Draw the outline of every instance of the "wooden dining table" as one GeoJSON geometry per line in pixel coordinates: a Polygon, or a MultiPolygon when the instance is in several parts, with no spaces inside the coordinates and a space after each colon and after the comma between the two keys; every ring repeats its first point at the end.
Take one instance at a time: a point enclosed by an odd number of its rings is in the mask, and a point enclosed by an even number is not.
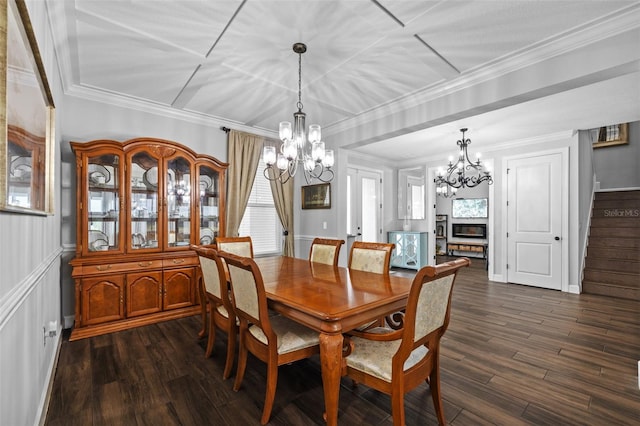
{"type": "Polygon", "coordinates": [[[263,277],[269,307],[282,315],[319,332],[321,369],[325,404],[325,419],[328,426],[337,425],[339,395],[343,358],[343,334],[361,325],[405,308],[412,281],[412,279],[392,274],[388,275],[378,274],[311,262],[305,259],[281,256],[255,258],[263,277]]]}

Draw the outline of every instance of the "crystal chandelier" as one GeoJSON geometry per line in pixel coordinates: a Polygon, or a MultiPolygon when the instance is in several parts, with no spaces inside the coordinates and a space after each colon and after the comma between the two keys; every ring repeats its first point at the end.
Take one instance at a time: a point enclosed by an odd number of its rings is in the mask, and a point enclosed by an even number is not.
{"type": "Polygon", "coordinates": [[[456,191],[460,188],[469,187],[474,187],[485,181],[490,185],[494,182],[488,169],[482,165],[479,152],[476,155],[476,161],[472,162],[469,158],[468,151],[468,145],[472,142],[465,138],[465,132],[469,129],[461,128],[462,138],[456,142],[460,149],[457,162],[453,163],[453,157],[449,157],[449,162],[446,172],[441,167],[438,171],[435,181],[437,195],[445,197],[455,196],[456,191]]]}
{"type": "Polygon", "coordinates": [[[287,182],[289,178],[295,176],[299,165],[303,168],[305,178],[308,184],[312,179],[317,179],[323,182],[329,182],[334,178],[334,173],[331,169],[334,164],[334,155],[333,150],[325,149],[325,144],[321,139],[321,127],[317,123],[309,126],[308,133],[305,124],[306,114],[302,111],[303,105],[301,101],[301,58],[308,48],[302,43],[295,43],[292,50],[299,55],[298,64],[298,100],[297,105],[298,111],[294,113],[293,127],[291,122],[279,122],[279,137],[282,141],[280,152],[276,154],[276,146],[265,146],[263,152],[263,160],[266,165],[263,174],[268,180],[278,180],[283,183],[287,182]]]}

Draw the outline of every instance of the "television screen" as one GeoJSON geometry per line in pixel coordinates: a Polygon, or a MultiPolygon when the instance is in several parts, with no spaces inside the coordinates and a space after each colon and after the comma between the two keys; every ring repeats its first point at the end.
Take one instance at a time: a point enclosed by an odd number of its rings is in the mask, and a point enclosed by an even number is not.
{"type": "Polygon", "coordinates": [[[452,200],[452,218],[488,218],[488,202],[487,198],[471,199],[458,198],[452,200]]]}

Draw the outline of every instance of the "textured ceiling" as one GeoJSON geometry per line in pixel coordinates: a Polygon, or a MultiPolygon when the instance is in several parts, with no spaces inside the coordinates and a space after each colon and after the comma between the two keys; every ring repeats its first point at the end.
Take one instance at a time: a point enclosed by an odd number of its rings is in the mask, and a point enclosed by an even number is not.
{"type": "Polygon", "coordinates": [[[297,100],[297,56],[292,50],[292,43],[303,42],[309,47],[302,59],[302,101],[310,123],[321,123],[327,143],[398,161],[432,154],[442,140],[454,144],[458,127],[469,127],[471,139],[525,138],[550,132],[612,124],[605,120],[640,119],[640,60],[640,1],[542,1],[538,0],[464,1],[354,0],[334,1],[204,0],[59,0],[46,3],[65,91],[74,96],[98,97],[105,102],[138,102],[219,125],[267,134],[278,128],[279,121],[290,120],[297,100]],[[615,50],[621,38],[637,48],[624,59],[615,54],[605,65],[597,65],[601,51],[615,50]],[[612,99],[595,105],[589,102],[595,95],[612,99]],[[580,49],[593,52],[592,60],[586,60],[580,49]],[[584,62],[584,66],[575,67],[576,59],[584,62]],[[567,101],[575,106],[568,110],[567,101]]]}

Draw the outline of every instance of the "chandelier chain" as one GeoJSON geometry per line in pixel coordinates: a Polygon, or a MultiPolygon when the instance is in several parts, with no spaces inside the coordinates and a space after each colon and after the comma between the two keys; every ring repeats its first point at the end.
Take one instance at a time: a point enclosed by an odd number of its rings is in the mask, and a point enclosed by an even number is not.
{"type": "Polygon", "coordinates": [[[303,109],[303,105],[301,101],[301,69],[302,53],[298,53],[299,57],[298,64],[298,99],[297,106],[300,111],[303,109]]]}

